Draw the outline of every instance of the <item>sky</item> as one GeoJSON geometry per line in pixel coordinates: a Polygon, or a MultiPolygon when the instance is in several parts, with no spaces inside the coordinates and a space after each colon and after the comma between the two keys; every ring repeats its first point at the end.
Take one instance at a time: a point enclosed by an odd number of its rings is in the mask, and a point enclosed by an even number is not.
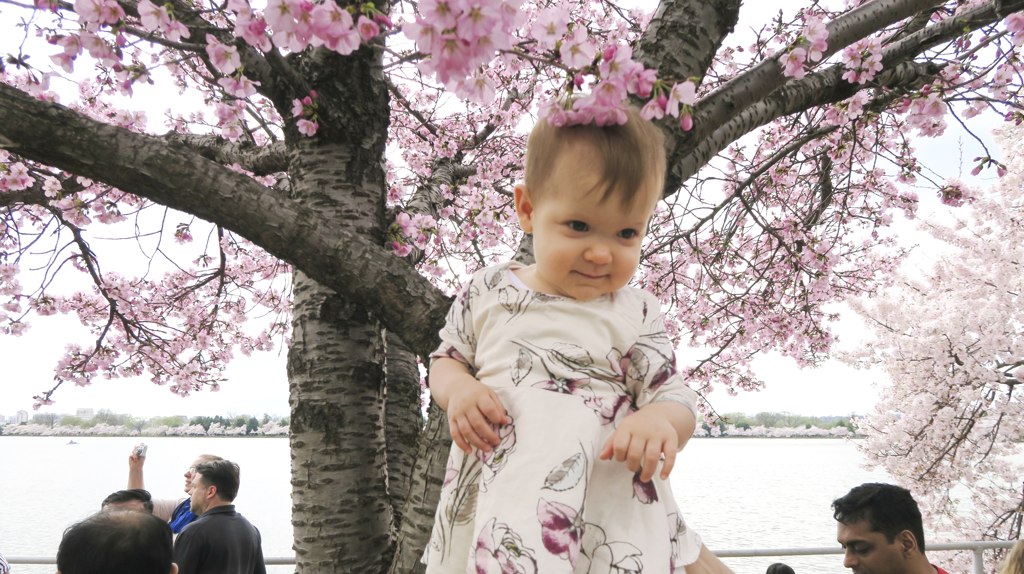
{"type": "MultiPolygon", "coordinates": [[[[100,379],[87,387],[62,386],[55,396],[56,403],[37,412],[74,413],[78,408],[104,409],[145,417],[182,414],[187,415],[287,415],[289,411],[284,349],[248,357],[238,356],[228,369],[228,379],[217,392],[201,391],[187,397],[180,397],[143,379],[109,381],[100,379]]],[[[857,370],[833,360],[816,369],[799,369],[792,360],[772,355],[757,358],[756,369],[767,384],[762,391],[732,397],[719,390],[708,397],[718,413],[777,411],[805,415],[833,415],[868,414],[886,381],[883,373],[857,370]]],[[[53,367],[65,345],[75,339],[75,332],[82,328],[75,320],[64,318],[32,318],[33,328],[23,337],[0,336],[0,416],[10,416],[20,409],[32,412],[32,396],[52,388],[53,367]]],[[[918,147],[931,165],[941,165],[946,177],[963,177],[971,170],[970,158],[983,154],[974,152],[972,139],[958,132],[957,124],[951,120],[947,134],[937,140],[917,140],[918,147]]],[[[854,325],[839,334],[844,345],[855,345],[862,335],[854,325]]],[[[771,5],[771,11],[806,4],[785,0],[771,5]]],[[[741,15],[746,18],[765,16],[746,4],[741,15]]],[[[152,112],[152,117],[160,118],[161,112],[152,112]]],[[[741,20],[740,31],[746,28],[741,20]]]]}

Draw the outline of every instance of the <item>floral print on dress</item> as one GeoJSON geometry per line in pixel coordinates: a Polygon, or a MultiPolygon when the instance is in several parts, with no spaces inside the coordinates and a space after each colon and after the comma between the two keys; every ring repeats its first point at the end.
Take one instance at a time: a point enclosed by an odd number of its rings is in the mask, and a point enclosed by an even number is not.
{"type": "Polygon", "coordinates": [[[477,574],[537,574],[538,570],[533,551],[525,546],[521,537],[506,524],[498,523],[496,519],[492,517],[482,528],[476,540],[475,555],[475,570],[477,574]]]}
{"type": "Polygon", "coordinates": [[[442,344],[430,357],[446,357],[462,362],[476,377],[495,391],[513,422],[495,427],[501,442],[487,453],[452,450],[425,560],[428,574],[494,573],[499,574],[604,574],[634,572],[685,574],[684,566],[698,559],[700,536],[685,527],[668,483],[657,478],[645,483],[621,462],[598,460],[599,449],[624,417],[651,402],[673,400],[694,408],[696,396],[675,369],[673,350],[654,297],[632,287],[585,303],[535,292],[510,279],[512,266],[506,263],[477,272],[456,298],[441,334],[442,344]]]}
{"type": "Polygon", "coordinates": [[[481,487],[485,488],[504,467],[508,463],[510,456],[514,451],[516,446],[516,436],[514,420],[509,416],[505,424],[495,425],[494,429],[499,438],[499,444],[487,452],[477,451],[477,455],[483,466],[483,470],[481,487]]]}
{"type": "Polygon", "coordinates": [[[538,519],[541,524],[543,545],[551,554],[568,561],[574,568],[581,549],[584,526],[577,510],[566,504],[546,500],[542,498],[538,503],[537,511],[538,519]]]}

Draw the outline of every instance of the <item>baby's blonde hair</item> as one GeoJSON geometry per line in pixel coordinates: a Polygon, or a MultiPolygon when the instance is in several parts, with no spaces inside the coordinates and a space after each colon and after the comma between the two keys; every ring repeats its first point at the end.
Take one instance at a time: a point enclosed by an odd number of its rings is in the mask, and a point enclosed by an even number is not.
{"type": "Polygon", "coordinates": [[[530,134],[527,145],[525,172],[525,183],[535,201],[540,200],[544,183],[550,176],[561,153],[573,144],[583,143],[591,146],[602,166],[601,183],[602,202],[616,195],[624,206],[639,200],[653,200],[660,197],[663,190],[666,172],[666,157],[664,136],[658,127],[642,117],[637,107],[629,106],[626,110],[628,121],[621,125],[597,126],[593,124],[557,127],[544,120],[539,121],[530,134]]]}

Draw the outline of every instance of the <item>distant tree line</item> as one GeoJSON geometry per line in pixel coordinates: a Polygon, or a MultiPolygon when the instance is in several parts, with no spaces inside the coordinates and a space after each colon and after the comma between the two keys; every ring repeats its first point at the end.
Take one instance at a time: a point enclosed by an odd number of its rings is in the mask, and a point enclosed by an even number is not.
{"type": "Polygon", "coordinates": [[[716,420],[704,419],[695,436],[723,437],[728,436],[748,436],[781,437],[785,436],[834,437],[850,436],[855,434],[854,416],[808,416],[782,412],[763,412],[753,415],[741,413],[725,413],[716,420]]]}
{"type": "Polygon", "coordinates": [[[290,421],[287,417],[273,417],[266,413],[259,418],[251,415],[217,416],[199,416],[189,417],[182,415],[162,416],[143,418],[101,409],[94,416],[87,418],[69,414],[43,413],[34,414],[28,421],[16,425],[0,426],[0,434],[56,434],[65,435],[78,434],[119,435],[204,435],[257,436],[281,434],[282,429],[285,433],[290,421]]]}

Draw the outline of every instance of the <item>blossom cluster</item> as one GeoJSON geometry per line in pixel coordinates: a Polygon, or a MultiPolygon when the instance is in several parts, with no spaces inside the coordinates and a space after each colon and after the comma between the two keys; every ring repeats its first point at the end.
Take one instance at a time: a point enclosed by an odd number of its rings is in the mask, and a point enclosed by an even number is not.
{"type": "Polygon", "coordinates": [[[398,256],[403,257],[411,253],[414,249],[425,250],[431,237],[437,233],[437,223],[431,216],[424,214],[411,215],[405,212],[399,212],[396,217],[388,233],[389,246],[398,256]]]}
{"type": "Polygon", "coordinates": [[[808,65],[821,61],[828,46],[828,30],[822,17],[816,14],[805,15],[803,31],[788,51],[783,54],[780,60],[784,76],[800,79],[806,75],[808,65]]]}
{"type": "Polygon", "coordinates": [[[297,128],[300,133],[306,136],[311,137],[316,134],[318,127],[318,107],[316,102],[318,95],[315,90],[311,90],[309,94],[300,99],[294,99],[292,103],[292,113],[293,117],[300,118],[297,122],[297,128]]]}

